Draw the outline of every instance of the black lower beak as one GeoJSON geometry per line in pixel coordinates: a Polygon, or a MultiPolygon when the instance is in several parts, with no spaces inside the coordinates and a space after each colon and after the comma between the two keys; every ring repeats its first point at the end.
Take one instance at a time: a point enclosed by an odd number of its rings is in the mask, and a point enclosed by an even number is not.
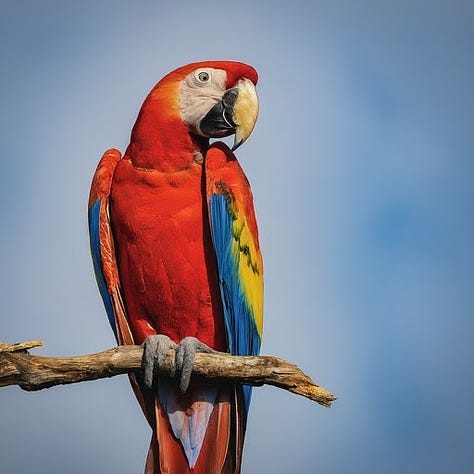
{"type": "Polygon", "coordinates": [[[202,135],[212,138],[217,138],[227,136],[235,133],[236,125],[233,121],[233,108],[237,98],[238,94],[237,88],[233,88],[226,91],[220,101],[212,107],[208,113],[204,116],[199,125],[199,129],[202,135]]]}

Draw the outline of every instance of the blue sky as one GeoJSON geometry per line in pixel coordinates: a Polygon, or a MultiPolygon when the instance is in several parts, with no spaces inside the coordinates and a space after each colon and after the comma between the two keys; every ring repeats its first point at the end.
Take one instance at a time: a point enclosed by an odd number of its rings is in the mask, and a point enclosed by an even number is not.
{"type": "MultiPolygon", "coordinates": [[[[472,404],[474,385],[473,251],[474,85],[474,5],[466,1],[390,1],[223,2],[27,1],[4,0],[0,17],[0,120],[2,140],[0,263],[0,339],[12,342],[42,337],[47,345],[36,354],[73,355],[106,349],[114,343],[93,277],[88,247],[86,208],[90,179],[103,150],[113,146],[124,150],[141,102],[154,83],[177,66],[203,59],[237,59],[253,65],[259,70],[260,119],[252,136],[237,154],[252,183],[267,271],[264,351],[293,361],[340,397],[329,411],[278,389],[264,387],[254,391],[244,462],[244,473],[424,473],[469,472],[474,462],[472,404]]],[[[32,471],[42,474],[98,472],[141,473],[151,435],[124,376],[32,393],[13,388],[0,389],[0,471],[13,474],[32,471]]]]}

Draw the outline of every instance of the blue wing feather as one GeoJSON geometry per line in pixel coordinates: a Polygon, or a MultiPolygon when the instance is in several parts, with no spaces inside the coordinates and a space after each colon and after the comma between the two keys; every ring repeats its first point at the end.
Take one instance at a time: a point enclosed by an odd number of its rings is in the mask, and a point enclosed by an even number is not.
{"type": "Polygon", "coordinates": [[[238,255],[234,255],[232,248],[233,235],[232,228],[232,215],[229,211],[229,205],[228,198],[222,194],[213,194],[210,199],[210,217],[214,246],[217,259],[220,287],[224,310],[226,332],[229,352],[235,355],[258,355],[260,348],[260,339],[250,307],[245,297],[239,278],[237,269],[238,255]]]}
{"type": "MultiPolygon", "coordinates": [[[[213,240],[218,266],[219,282],[224,312],[225,326],[229,353],[236,355],[258,355],[261,342],[249,304],[245,297],[238,275],[238,262],[239,256],[235,254],[232,248],[233,239],[232,216],[229,207],[228,197],[223,194],[214,194],[210,196],[209,205],[210,220],[213,240]]],[[[244,385],[243,391],[247,412],[250,404],[252,387],[244,385]]]]}
{"type": "Polygon", "coordinates": [[[108,291],[107,286],[102,269],[101,260],[101,251],[99,230],[100,220],[100,213],[102,202],[101,200],[97,200],[89,210],[89,228],[91,252],[95,274],[100,293],[102,297],[106,311],[108,319],[117,340],[118,342],[118,338],[112,299],[108,291]]]}

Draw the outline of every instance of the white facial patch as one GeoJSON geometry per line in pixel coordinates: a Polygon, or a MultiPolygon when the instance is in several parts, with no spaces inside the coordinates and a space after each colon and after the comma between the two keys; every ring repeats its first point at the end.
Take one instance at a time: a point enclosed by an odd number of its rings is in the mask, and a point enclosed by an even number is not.
{"type": "Polygon", "coordinates": [[[183,121],[188,125],[199,131],[198,125],[200,121],[209,111],[213,106],[221,100],[226,88],[227,74],[225,70],[209,68],[199,68],[190,74],[182,81],[180,89],[180,108],[183,121]]]}

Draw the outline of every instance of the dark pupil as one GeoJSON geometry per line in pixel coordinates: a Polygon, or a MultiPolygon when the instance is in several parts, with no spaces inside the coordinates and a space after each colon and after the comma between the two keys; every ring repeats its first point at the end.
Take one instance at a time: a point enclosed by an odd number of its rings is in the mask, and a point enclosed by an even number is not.
{"type": "Polygon", "coordinates": [[[209,77],[207,73],[202,73],[198,75],[200,76],[199,77],[201,81],[207,81],[209,77]]]}

